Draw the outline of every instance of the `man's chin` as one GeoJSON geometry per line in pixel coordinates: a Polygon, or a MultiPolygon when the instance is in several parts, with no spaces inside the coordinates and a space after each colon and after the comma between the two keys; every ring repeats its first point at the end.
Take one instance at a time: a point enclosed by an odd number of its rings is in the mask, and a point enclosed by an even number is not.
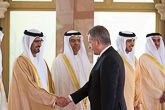
{"type": "Polygon", "coordinates": [[[100,54],[93,51],[91,52],[95,55],[99,55],[100,54]]]}
{"type": "Polygon", "coordinates": [[[127,51],[131,52],[133,49],[134,48],[131,48],[127,51]]]}
{"type": "Polygon", "coordinates": [[[79,49],[74,49],[73,51],[77,53],[78,53],[79,49]]]}
{"type": "Polygon", "coordinates": [[[38,50],[34,53],[39,53],[41,51],[39,50],[38,50]]]}

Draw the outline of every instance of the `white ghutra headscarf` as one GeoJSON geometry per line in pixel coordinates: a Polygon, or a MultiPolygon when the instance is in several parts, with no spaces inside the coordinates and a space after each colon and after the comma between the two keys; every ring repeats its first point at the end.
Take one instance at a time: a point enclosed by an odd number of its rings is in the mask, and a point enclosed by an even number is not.
{"type": "Polygon", "coordinates": [[[135,37],[136,35],[132,32],[126,31],[122,31],[124,32],[119,32],[119,33],[118,37],[116,41],[116,45],[118,49],[119,54],[125,58],[135,71],[135,47],[133,47],[132,51],[127,54],[126,51],[126,40],[128,40],[134,38],[136,42],[137,37],[135,37]]]}
{"type": "MultiPolygon", "coordinates": [[[[2,52],[1,52],[1,46],[0,46],[0,78],[1,78],[1,74],[2,74],[2,69],[4,69],[2,68],[2,52]]],[[[2,32],[2,27],[0,27],[0,39],[2,43],[2,40],[4,35],[2,32]]],[[[0,44],[0,45],[2,45],[0,44]]]]}
{"type": "Polygon", "coordinates": [[[43,34],[43,33],[35,29],[29,29],[31,30],[26,31],[28,30],[25,30],[24,35],[22,39],[22,45],[23,51],[23,55],[29,59],[32,63],[36,69],[37,70],[40,81],[42,88],[45,88],[43,89],[48,90],[47,81],[47,67],[45,62],[43,58],[43,54],[45,45],[46,38],[43,34]],[[36,54],[36,57],[33,57],[31,50],[31,46],[33,42],[36,37],[38,37],[43,38],[41,39],[45,41],[43,42],[41,47],[40,48],[40,52],[36,54]]]}
{"type": "Polygon", "coordinates": [[[71,31],[65,32],[64,37],[64,53],[67,57],[76,75],[76,65],[75,67],[76,63],[75,65],[74,54],[72,48],[70,45],[69,40],[69,38],[73,36],[80,37],[81,46],[80,44],[80,50],[79,50],[77,55],[78,55],[82,63],[83,68],[85,75],[86,81],[88,80],[89,76],[89,71],[90,73],[89,67],[90,69],[90,64],[86,51],[83,40],[83,37],[80,32],[73,30],[69,30],[71,31]]]}
{"type": "Polygon", "coordinates": [[[146,39],[147,37],[145,48],[145,53],[146,53],[152,56],[153,57],[165,68],[165,51],[164,42],[163,42],[161,34],[157,33],[149,33],[151,34],[147,34],[146,39]],[[152,37],[159,37],[160,39],[160,45],[159,49],[157,49],[152,39],[152,37]]]}

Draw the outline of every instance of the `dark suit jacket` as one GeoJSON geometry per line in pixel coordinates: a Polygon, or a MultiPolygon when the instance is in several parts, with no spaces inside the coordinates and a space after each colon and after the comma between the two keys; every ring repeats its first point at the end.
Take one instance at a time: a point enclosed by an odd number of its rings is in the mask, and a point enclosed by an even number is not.
{"type": "Polygon", "coordinates": [[[109,48],[104,52],[96,63],[92,70],[90,74],[89,81],[81,88],[77,91],[75,93],[71,94],[71,96],[75,104],[82,100],[83,99],[88,96],[90,101],[91,106],[91,110],[125,110],[127,109],[124,97],[124,91],[125,75],[125,71],[124,64],[122,59],[116,50],[111,46],[110,48],[109,48]]]}

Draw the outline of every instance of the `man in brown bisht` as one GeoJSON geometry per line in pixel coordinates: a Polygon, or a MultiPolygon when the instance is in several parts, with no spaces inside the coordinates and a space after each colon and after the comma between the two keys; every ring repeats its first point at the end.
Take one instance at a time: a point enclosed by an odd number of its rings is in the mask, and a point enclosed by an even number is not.
{"type": "Polygon", "coordinates": [[[43,52],[46,38],[45,37],[42,32],[39,31],[34,29],[30,29],[32,30],[25,30],[24,35],[22,40],[23,54],[20,55],[15,61],[13,65],[12,77],[10,85],[8,104],[8,110],[54,110],[55,106],[55,102],[58,101],[56,96],[55,94],[54,87],[51,74],[47,65],[47,64],[43,58],[43,52]]]}

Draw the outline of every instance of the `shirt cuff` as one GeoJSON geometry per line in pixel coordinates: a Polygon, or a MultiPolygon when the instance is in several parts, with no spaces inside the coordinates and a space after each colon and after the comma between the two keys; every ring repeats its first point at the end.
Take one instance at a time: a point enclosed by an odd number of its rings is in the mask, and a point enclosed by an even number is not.
{"type": "Polygon", "coordinates": [[[73,100],[71,96],[69,94],[68,96],[71,102],[73,102],[73,100]]]}
{"type": "Polygon", "coordinates": [[[54,108],[56,103],[54,101],[53,106],[54,108]]]}

